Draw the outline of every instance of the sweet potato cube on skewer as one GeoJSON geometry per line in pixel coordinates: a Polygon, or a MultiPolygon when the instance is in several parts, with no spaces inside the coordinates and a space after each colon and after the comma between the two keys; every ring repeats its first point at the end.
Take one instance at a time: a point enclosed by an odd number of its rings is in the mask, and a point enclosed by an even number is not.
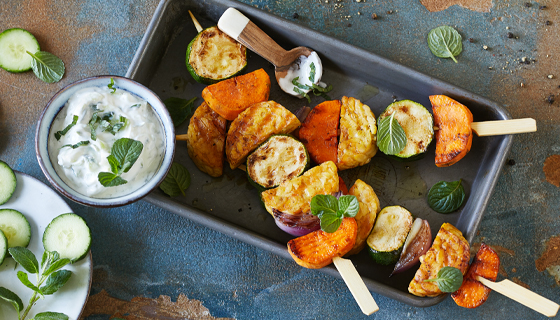
{"type": "Polygon", "coordinates": [[[314,231],[304,236],[293,239],[288,242],[287,246],[290,254],[297,264],[303,267],[313,269],[318,269],[326,266],[332,263],[334,257],[339,257],[343,256],[352,249],[355,243],[357,234],[357,224],[354,218],[344,218],[338,230],[333,233],[327,233],[321,230],[314,231]]]}
{"type": "Polygon", "coordinates": [[[471,127],[473,120],[473,115],[467,107],[452,99],[444,95],[433,95],[429,97],[431,102],[435,125],[438,129],[435,134],[436,138],[436,147],[435,164],[439,167],[446,167],[454,164],[464,157],[471,149],[473,133],[471,127]]]}
{"type": "Polygon", "coordinates": [[[486,301],[491,290],[478,281],[475,277],[480,276],[490,280],[495,281],[497,277],[500,261],[498,254],[488,246],[486,244],[482,243],[463,280],[461,287],[455,292],[451,296],[453,299],[459,306],[467,308],[475,308],[481,305],[486,301]]]}
{"type": "Polygon", "coordinates": [[[333,163],[337,163],[338,131],[340,118],[341,104],[341,100],[334,100],[330,101],[326,101],[314,107],[306,118],[299,131],[299,139],[303,142],[309,153],[312,160],[318,164],[328,161],[332,161],[333,163]]]}
{"type": "Polygon", "coordinates": [[[227,120],[231,121],[235,119],[237,115],[253,104],[268,100],[270,91],[270,77],[263,69],[259,69],[250,73],[244,75],[238,76],[210,85],[203,89],[202,93],[202,97],[208,105],[212,109],[227,120]]]}

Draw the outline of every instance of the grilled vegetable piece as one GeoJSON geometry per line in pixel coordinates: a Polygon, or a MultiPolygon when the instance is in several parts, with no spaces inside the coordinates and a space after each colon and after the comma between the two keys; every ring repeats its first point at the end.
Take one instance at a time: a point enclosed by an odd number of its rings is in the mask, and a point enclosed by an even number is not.
{"type": "Polygon", "coordinates": [[[196,81],[205,84],[212,84],[236,75],[246,67],[247,61],[246,48],[238,42],[221,31],[216,25],[203,30],[189,43],[186,53],[186,66],[189,72],[196,81]]]}
{"type": "Polygon", "coordinates": [[[340,123],[340,135],[337,150],[337,166],[339,170],[344,170],[367,164],[377,152],[377,129],[375,117],[369,106],[363,104],[358,100],[351,97],[344,96],[341,100],[340,123]]]}
{"type": "Polygon", "coordinates": [[[250,73],[234,77],[206,87],[202,92],[202,97],[211,108],[227,120],[232,121],[244,110],[256,103],[260,102],[267,101],[270,93],[270,77],[263,69],[259,69],[250,73]]]}
{"type": "Polygon", "coordinates": [[[357,225],[354,218],[344,218],[338,230],[333,233],[328,233],[318,230],[301,237],[291,240],[287,243],[288,251],[297,264],[303,267],[313,269],[318,269],[329,265],[334,257],[345,255],[354,245],[357,233],[357,225]]]}
{"type": "Polygon", "coordinates": [[[414,278],[409,284],[408,291],[417,296],[426,296],[433,297],[442,294],[436,282],[423,282],[427,279],[432,279],[436,277],[439,270],[446,266],[454,267],[460,270],[464,275],[467,269],[470,256],[469,249],[469,244],[460,231],[452,225],[448,223],[443,223],[431,247],[424,256],[420,257],[421,266],[417,271],[414,278]]]}
{"type": "Polygon", "coordinates": [[[339,179],[336,166],[333,162],[329,161],[308,170],[301,176],[283,183],[276,188],[267,190],[261,193],[261,197],[264,203],[266,210],[274,216],[273,210],[299,216],[305,214],[310,213],[310,203],[313,197],[318,194],[332,194],[339,191],[339,179]]]}
{"type": "Polygon", "coordinates": [[[426,108],[420,104],[410,100],[402,100],[391,103],[379,117],[378,121],[395,113],[394,117],[399,123],[404,130],[407,138],[407,143],[403,150],[394,156],[401,158],[410,158],[426,152],[434,136],[433,124],[433,120],[432,116],[426,108]]]}
{"type": "Polygon", "coordinates": [[[227,159],[232,169],[236,168],[245,161],[248,154],[274,134],[281,134],[290,133],[301,124],[295,115],[279,104],[273,101],[267,101],[254,104],[243,112],[231,123],[226,140],[226,153],[227,159]]]}
{"type": "Polygon", "coordinates": [[[480,276],[493,281],[496,281],[500,263],[499,255],[486,244],[482,243],[473,261],[469,267],[465,277],[461,286],[457,291],[450,295],[459,306],[467,308],[475,308],[481,305],[486,301],[491,290],[478,281],[475,277],[480,276]]]}
{"type": "Polygon", "coordinates": [[[351,255],[359,253],[365,246],[368,237],[373,228],[377,215],[381,209],[379,200],[372,187],[361,180],[359,178],[354,184],[349,191],[349,195],[355,195],[359,203],[359,210],[355,217],[358,226],[358,230],[355,244],[351,251],[346,254],[351,255]]]}
{"type": "Polygon", "coordinates": [[[471,127],[473,120],[473,115],[467,107],[452,99],[444,95],[433,95],[429,97],[434,115],[435,125],[439,128],[436,133],[436,147],[435,164],[439,167],[444,167],[452,165],[464,157],[471,150],[473,134],[471,127]]]}
{"type": "Polygon", "coordinates": [[[306,147],[311,157],[314,162],[320,164],[328,161],[337,162],[338,133],[341,105],[341,100],[333,100],[331,101],[326,101],[314,107],[306,118],[299,131],[299,137],[306,147]]]}
{"type": "Polygon", "coordinates": [[[382,209],[379,213],[372,231],[367,240],[370,256],[378,263],[384,265],[393,264],[398,260],[407,236],[410,230],[413,220],[411,213],[401,206],[390,206],[382,209]]]}
{"type": "Polygon", "coordinates": [[[203,102],[196,110],[191,118],[187,133],[187,148],[189,156],[200,170],[214,177],[221,176],[223,172],[224,152],[226,133],[226,120],[210,108],[203,102]]]}
{"type": "Polygon", "coordinates": [[[275,187],[286,181],[290,180],[301,175],[307,168],[309,164],[309,157],[303,143],[288,135],[274,135],[262,144],[252,153],[247,158],[247,173],[251,181],[263,188],[267,189],[275,187]]]}
{"type": "Polygon", "coordinates": [[[428,221],[420,218],[416,218],[413,223],[410,231],[408,235],[399,259],[395,265],[394,269],[391,275],[400,273],[405,271],[417,264],[421,256],[425,254],[429,249],[432,243],[432,239],[431,230],[428,221]]]}

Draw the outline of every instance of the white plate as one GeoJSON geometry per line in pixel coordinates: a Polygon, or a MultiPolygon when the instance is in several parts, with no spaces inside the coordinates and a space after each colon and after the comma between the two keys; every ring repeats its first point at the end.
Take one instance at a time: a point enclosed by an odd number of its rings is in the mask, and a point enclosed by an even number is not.
{"type": "MultiPolygon", "coordinates": [[[[34,253],[40,264],[44,249],[42,243],[43,232],[49,223],[60,214],[72,212],[72,210],[58,194],[46,185],[32,177],[22,173],[16,172],[17,186],[12,198],[6,203],[0,206],[0,209],[14,209],[22,213],[30,223],[31,229],[31,239],[28,249],[34,253]]],[[[45,299],[39,299],[25,319],[31,319],[38,313],[49,311],[63,313],[73,320],[78,319],[87,300],[91,284],[92,268],[91,251],[86,258],[63,268],[73,272],[72,276],[64,286],[54,294],[45,296],[45,299]]],[[[32,295],[33,291],[22,284],[17,277],[17,272],[21,270],[27,273],[19,264],[14,271],[15,261],[7,256],[0,268],[0,285],[16,293],[24,303],[24,311],[32,295]]],[[[17,319],[17,313],[10,303],[0,299],[0,319],[17,319]]],[[[29,276],[32,283],[36,284],[36,275],[29,276]]]]}

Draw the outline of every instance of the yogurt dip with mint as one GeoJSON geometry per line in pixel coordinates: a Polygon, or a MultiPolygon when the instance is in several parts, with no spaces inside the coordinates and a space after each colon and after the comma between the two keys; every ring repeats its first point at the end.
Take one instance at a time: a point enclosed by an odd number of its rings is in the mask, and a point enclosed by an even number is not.
{"type": "Polygon", "coordinates": [[[124,90],[114,89],[109,86],[84,88],[72,95],[51,125],[48,141],[49,156],[57,173],[66,184],[79,193],[94,198],[111,198],[129,194],[148,182],[158,169],[163,158],[165,146],[162,124],[150,105],[144,100],[124,90]],[[108,159],[113,145],[119,138],[129,138],[142,142],[143,148],[139,157],[129,170],[119,176],[128,182],[118,186],[106,187],[101,184],[98,177],[100,172],[113,172],[108,159]],[[67,129],[74,121],[75,125],[67,129]]]}

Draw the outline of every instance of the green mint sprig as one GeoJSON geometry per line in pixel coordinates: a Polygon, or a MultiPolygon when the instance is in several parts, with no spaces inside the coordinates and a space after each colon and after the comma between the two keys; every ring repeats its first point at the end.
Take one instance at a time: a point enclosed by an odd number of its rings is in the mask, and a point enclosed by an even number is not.
{"type": "Polygon", "coordinates": [[[445,214],[453,212],[460,208],[464,203],[466,196],[462,183],[462,179],[450,182],[441,181],[433,185],[428,192],[428,204],[436,212],[445,214]]]}
{"type": "Polygon", "coordinates": [[[181,194],[185,197],[185,191],[190,185],[191,181],[190,174],[187,168],[179,163],[173,162],[169,171],[169,172],[163,181],[159,186],[162,191],[171,197],[177,196],[181,194]]]}
{"type": "Polygon", "coordinates": [[[294,86],[293,90],[307,99],[309,104],[311,101],[309,94],[307,92],[311,91],[315,96],[322,96],[326,100],[331,100],[331,98],[326,94],[332,90],[332,85],[329,85],[325,88],[322,87],[315,84],[316,67],[315,67],[314,63],[311,63],[310,66],[311,71],[310,72],[309,79],[312,85],[306,85],[299,82],[299,76],[292,79],[292,83],[294,86]]]}
{"type": "Polygon", "coordinates": [[[91,142],[87,140],[83,141],[81,141],[73,145],[71,144],[67,144],[62,146],[61,148],[68,147],[75,149],[81,146],[87,145],[91,142]]]}
{"type": "Polygon", "coordinates": [[[113,94],[115,93],[117,89],[114,86],[115,83],[113,78],[110,78],[110,84],[109,82],[108,87],[111,91],[112,89],[111,93],[113,94]]]}
{"type": "Polygon", "coordinates": [[[121,129],[125,128],[128,123],[128,119],[124,116],[120,116],[116,119],[113,112],[105,112],[104,114],[102,110],[98,110],[93,113],[92,117],[88,123],[90,129],[91,135],[91,139],[95,141],[97,137],[97,129],[101,127],[101,132],[108,132],[112,134],[112,135],[116,135],[121,129]]]}
{"type": "MultiPolygon", "coordinates": [[[[32,306],[40,299],[47,295],[51,295],[58,291],[71,277],[72,272],[68,270],[60,270],[65,266],[69,264],[72,260],[65,258],[60,258],[56,251],[50,252],[45,250],[40,266],[35,256],[31,251],[23,247],[15,247],[7,249],[16,262],[24,268],[28,273],[37,275],[37,281],[34,285],[29,279],[28,274],[22,271],[17,271],[17,276],[21,283],[33,291],[33,293],[28,305],[25,309],[22,301],[17,294],[4,287],[0,287],[0,298],[12,304],[18,315],[18,320],[24,320],[30,312],[32,306]]],[[[38,314],[33,318],[36,320],[66,320],[69,318],[65,314],[52,312],[44,312],[38,314]]]]}
{"type": "Polygon", "coordinates": [[[385,117],[379,120],[378,125],[377,140],[377,144],[380,150],[384,153],[388,155],[395,155],[401,152],[405,147],[407,143],[407,139],[406,134],[404,130],[395,117],[394,119],[395,111],[389,116],[385,117]]]}
{"type": "Polygon", "coordinates": [[[427,279],[423,282],[436,282],[439,289],[443,292],[454,292],[458,290],[461,286],[463,281],[463,276],[462,272],[458,269],[454,267],[447,266],[442,268],[438,271],[437,277],[433,279],[427,279]]]}
{"type": "Polygon", "coordinates": [[[339,197],[339,199],[331,195],[317,195],[312,198],[310,205],[312,214],[319,217],[321,230],[328,233],[336,232],[341,224],[344,217],[353,217],[359,212],[359,203],[356,197],[352,195],[344,195],[339,197]]]}
{"type": "Polygon", "coordinates": [[[451,58],[455,63],[459,62],[454,58],[462,52],[462,36],[452,27],[444,25],[433,29],[429,33],[427,39],[428,46],[432,53],[436,56],[442,58],[451,58]]]}
{"type": "Polygon", "coordinates": [[[55,137],[57,141],[64,135],[74,126],[76,125],[79,118],[77,115],[74,115],[73,117],[73,121],[66,127],[63,130],[55,132],[55,137]]]}
{"type": "Polygon", "coordinates": [[[57,82],[61,80],[65,72],[65,67],[64,63],[61,59],[54,55],[50,53],[44,51],[40,51],[33,53],[26,51],[32,58],[32,69],[35,75],[44,82],[51,83],[57,82]]]}
{"type": "Polygon", "coordinates": [[[107,158],[111,168],[111,172],[100,172],[98,175],[99,182],[105,187],[112,187],[128,183],[125,179],[121,178],[122,173],[127,173],[139,157],[143,149],[143,145],[142,142],[128,138],[121,138],[114,143],[111,149],[111,153],[107,158]]]}

